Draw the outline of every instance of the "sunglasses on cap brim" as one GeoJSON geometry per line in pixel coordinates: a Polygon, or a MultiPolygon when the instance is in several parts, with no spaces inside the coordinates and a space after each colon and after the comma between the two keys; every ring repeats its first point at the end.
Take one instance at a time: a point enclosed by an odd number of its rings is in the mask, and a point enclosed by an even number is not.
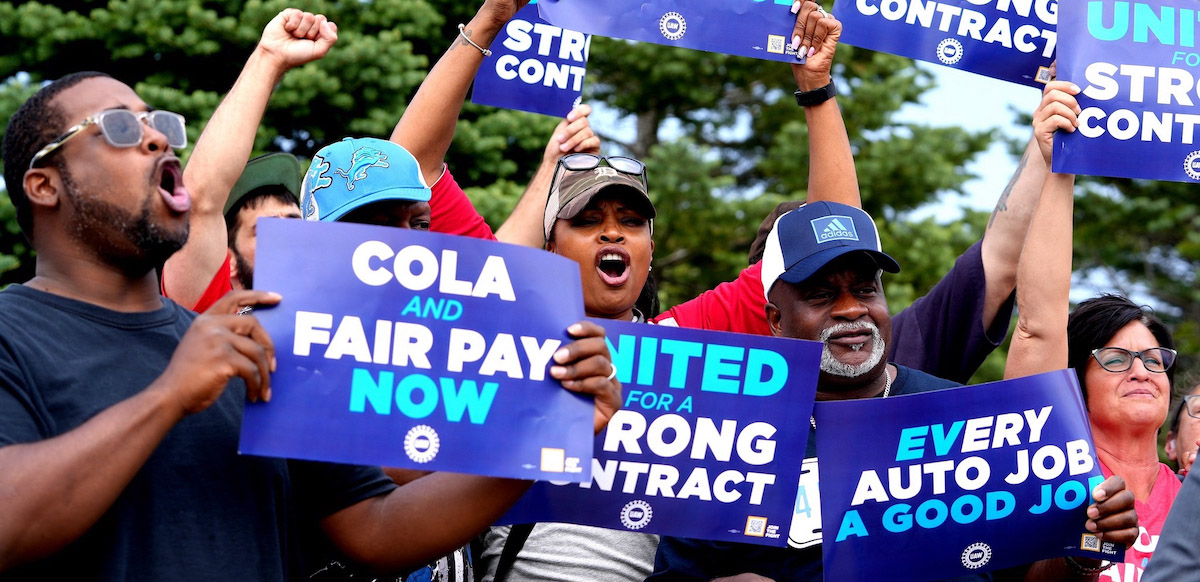
{"type": "MultiPolygon", "coordinates": [[[[646,185],[646,168],[644,163],[636,159],[623,156],[602,156],[584,153],[573,153],[559,158],[558,167],[570,171],[586,171],[600,167],[602,163],[621,173],[638,177],[642,183],[646,185]]],[[[561,175],[560,171],[555,173],[561,175]]]]}

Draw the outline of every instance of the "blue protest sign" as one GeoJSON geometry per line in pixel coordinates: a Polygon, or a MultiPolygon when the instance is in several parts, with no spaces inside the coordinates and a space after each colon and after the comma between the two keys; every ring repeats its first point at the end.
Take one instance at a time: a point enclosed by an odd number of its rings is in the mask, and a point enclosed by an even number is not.
{"type": "Polygon", "coordinates": [[[824,517],[823,556],[826,579],[843,581],[887,579],[934,580],[1022,564],[1049,557],[1066,555],[1121,560],[1124,548],[1101,540],[1084,529],[1091,490],[1103,480],[1075,374],[1070,369],[1007,381],[896,397],[817,403],[816,416],[822,513],[824,517]]]}
{"type": "Polygon", "coordinates": [[[789,12],[794,0],[608,0],[601,2],[586,0],[539,0],[543,19],[558,26],[597,35],[776,61],[795,62],[796,52],[790,45],[796,17],[789,12]]]}
{"type": "Polygon", "coordinates": [[[1195,48],[1198,29],[1196,2],[1189,0],[1157,0],[1153,3],[1106,0],[1064,3],[1059,29],[1063,41],[1058,56],[1057,70],[1059,78],[1073,82],[1084,90],[1077,97],[1081,110],[1078,130],[1072,133],[1057,132],[1054,137],[1053,172],[1190,182],[1200,182],[1200,147],[1196,143],[1196,132],[1200,119],[1197,84],[1200,71],[1200,49],[1195,48]]]}
{"type": "Polygon", "coordinates": [[[475,78],[472,99],[474,103],[549,115],[564,118],[580,101],[591,37],[579,32],[554,26],[541,19],[536,4],[530,3],[514,16],[491,44],[492,56],[485,60],[475,78]]]}
{"type": "Polygon", "coordinates": [[[1058,0],[836,0],[833,13],[845,25],[841,41],[851,45],[908,57],[1030,86],[1039,86],[1049,80],[1048,68],[1053,59],[1057,40],[1058,0]]]}
{"type": "Polygon", "coordinates": [[[596,441],[591,481],[576,485],[539,482],[497,523],[566,522],[621,530],[779,546],[785,545],[806,441],[820,359],[821,343],[799,340],[696,330],[608,320],[593,320],[604,326],[626,401],[596,441]]]}
{"type": "Polygon", "coordinates": [[[272,375],[272,401],[246,405],[240,447],[242,453],[351,463],[407,467],[530,479],[585,480],[589,478],[594,416],[592,400],[564,390],[547,372],[553,353],[569,340],[566,327],[584,318],[578,264],[543,251],[488,241],[387,227],[274,219],[259,219],[255,286],[283,294],[279,306],[255,312],[275,343],[278,368],[272,375]]]}

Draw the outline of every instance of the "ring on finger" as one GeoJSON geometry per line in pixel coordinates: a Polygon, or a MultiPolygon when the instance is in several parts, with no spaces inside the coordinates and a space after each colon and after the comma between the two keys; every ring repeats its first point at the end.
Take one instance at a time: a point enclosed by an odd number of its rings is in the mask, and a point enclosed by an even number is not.
{"type": "Polygon", "coordinates": [[[611,381],[615,379],[617,372],[615,365],[610,360],[610,366],[611,370],[605,380],[611,381]]]}

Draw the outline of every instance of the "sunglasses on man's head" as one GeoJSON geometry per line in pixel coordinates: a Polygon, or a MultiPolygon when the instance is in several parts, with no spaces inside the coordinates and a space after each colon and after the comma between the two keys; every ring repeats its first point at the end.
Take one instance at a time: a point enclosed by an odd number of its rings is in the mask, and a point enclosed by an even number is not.
{"type": "Polygon", "coordinates": [[[33,169],[36,163],[55,151],[67,141],[81,132],[90,125],[98,125],[102,134],[109,145],[118,148],[134,147],[140,144],[143,138],[143,120],[167,137],[168,143],[173,149],[181,149],[187,147],[187,137],[184,117],[179,114],[167,111],[136,112],[123,109],[110,109],[90,116],[80,123],[72,127],[40,150],[33,156],[28,169],[33,169]]]}

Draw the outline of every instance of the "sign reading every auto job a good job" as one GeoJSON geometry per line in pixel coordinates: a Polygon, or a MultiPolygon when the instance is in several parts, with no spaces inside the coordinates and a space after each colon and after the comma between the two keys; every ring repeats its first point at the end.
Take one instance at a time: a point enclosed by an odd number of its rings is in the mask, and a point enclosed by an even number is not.
{"type": "Polygon", "coordinates": [[[1064,370],[1014,380],[887,398],[821,402],[816,407],[825,578],[846,581],[889,579],[920,580],[943,579],[1066,555],[1121,561],[1125,548],[1098,538],[1084,528],[1092,490],[1103,481],[1075,372],[1064,370]]]}

